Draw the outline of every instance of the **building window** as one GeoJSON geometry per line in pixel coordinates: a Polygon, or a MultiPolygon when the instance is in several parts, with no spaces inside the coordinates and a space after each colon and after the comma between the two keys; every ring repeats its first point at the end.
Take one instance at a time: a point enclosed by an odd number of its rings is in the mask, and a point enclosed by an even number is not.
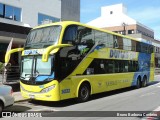
{"type": "Polygon", "coordinates": [[[134,30],[128,30],[128,34],[134,34],[134,30]]]}
{"type": "Polygon", "coordinates": [[[0,17],[3,17],[4,15],[4,5],[0,3],[0,17]]]}
{"type": "Polygon", "coordinates": [[[38,25],[44,24],[47,23],[56,22],[60,21],[60,19],[55,17],[49,16],[44,14],[38,13],[38,25]]]}
{"type": "Polygon", "coordinates": [[[21,21],[21,8],[19,8],[7,5],[0,3],[0,17],[9,19],[17,21],[21,21]]]}
{"type": "Polygon", "coordinates": [[[14,20],[19,21],[21,21],[21,9],[19,8],[14,8],[14,20]]]}
{"type": "Polygon", "coordinates": [[[13,7],[11,6],[6,5],[5,8],[5,18],[12,19],[13,19],[13,7]]]}
{"type": "Polygon", "coordinates": [[[5,15],[4,16],[5,18],[17,21],[21,21],[21,9],[19,8],[7,5],[5,5],[5,15]]]}

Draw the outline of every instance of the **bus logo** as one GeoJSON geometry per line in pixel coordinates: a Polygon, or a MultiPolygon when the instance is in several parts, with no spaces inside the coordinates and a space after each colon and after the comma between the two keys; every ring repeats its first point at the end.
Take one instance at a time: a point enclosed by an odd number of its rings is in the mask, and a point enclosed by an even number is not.
{"type": "Polygon", "coordinates": [[[110,58],[124,59],[136,59],[136,53],[131,51],[127,51],[115,50],[111,49],[110,52],[110,58]]]}

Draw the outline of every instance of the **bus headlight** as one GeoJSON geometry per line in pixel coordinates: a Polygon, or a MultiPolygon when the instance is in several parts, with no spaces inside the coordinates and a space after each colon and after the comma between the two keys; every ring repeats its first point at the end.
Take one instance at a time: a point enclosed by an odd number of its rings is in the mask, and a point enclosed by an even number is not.
{"type": "Polygon", "coordinates": [[[51,90],[55,88],[55,85],[51,85],[53,86],[50,86],[41,90],[41,93],[45,93],[50,91],[51,90]]]}

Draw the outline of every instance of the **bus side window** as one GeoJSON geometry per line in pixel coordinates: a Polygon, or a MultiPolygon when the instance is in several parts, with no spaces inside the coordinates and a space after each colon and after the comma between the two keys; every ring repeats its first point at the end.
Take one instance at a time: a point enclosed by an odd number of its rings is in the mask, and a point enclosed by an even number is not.
{"type": "Polygon", "coordinates": [[[77,37],[79,42],[79,44],[86,45],[91,48],[94,44],[94,33],[92,29],[79,26],[78,31],[77,37]]]}
{"type": "Polygon", "coordinates": [[[115,73],[119,73],[120,70],[119,65],[119,61],[117,61],[119,60],[115,61],[115,73]]]}
{"type": "Polygon", "coordinates": [[[138,61],[135,61],[135,65],[136,73],[139,69],[139,66],[138,61]]]}
{"type": "Polygon", "coordinates": [[[77,35],[77,26],[68,26],[70,27],[66,28],[66,30],[64,34],[63,43],[72,44],[75,42],[77,35]]]}
{"type": "Polygon", "coordinates": [[[114,61],[110,60],[109,60],[108,63],[108,73],[114,73],[115,72],[114,68],[115,70],[114,61]]]}
{"type": "Polygon", "coordinates": [[[119,72],[122,73],[124,72],[124,61],[119,61],[119,72]]]}
{"type": "Polygon", "coordinates": [[[124,72],[128,72],[128,61],[126,61],[125,64],[124,68],[124,72]]]}

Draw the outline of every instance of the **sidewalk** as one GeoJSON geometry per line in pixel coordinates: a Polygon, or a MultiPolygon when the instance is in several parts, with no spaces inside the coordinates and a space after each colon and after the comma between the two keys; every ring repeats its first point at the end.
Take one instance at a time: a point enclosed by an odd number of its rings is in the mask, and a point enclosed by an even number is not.
{"type": "Polygon", "coordinates": [[[15,100],[15,104],[17,102],[19,102],[30,100],[23,97],[22,96],[20,92],[20,84],[18,83],[15,83],[11,84],[6,84],[11,86],[13,90],[13,94],[12,94],[15,100]]]}
{"type": "Polygon", "coordinates": [[[13,92],[13,96],[15,100],[15,103],[20,102],[26,101],[29,100],[29,99],[22,97],[21,93],[20,92],[20,91],[16,92],[13,92]]]}

